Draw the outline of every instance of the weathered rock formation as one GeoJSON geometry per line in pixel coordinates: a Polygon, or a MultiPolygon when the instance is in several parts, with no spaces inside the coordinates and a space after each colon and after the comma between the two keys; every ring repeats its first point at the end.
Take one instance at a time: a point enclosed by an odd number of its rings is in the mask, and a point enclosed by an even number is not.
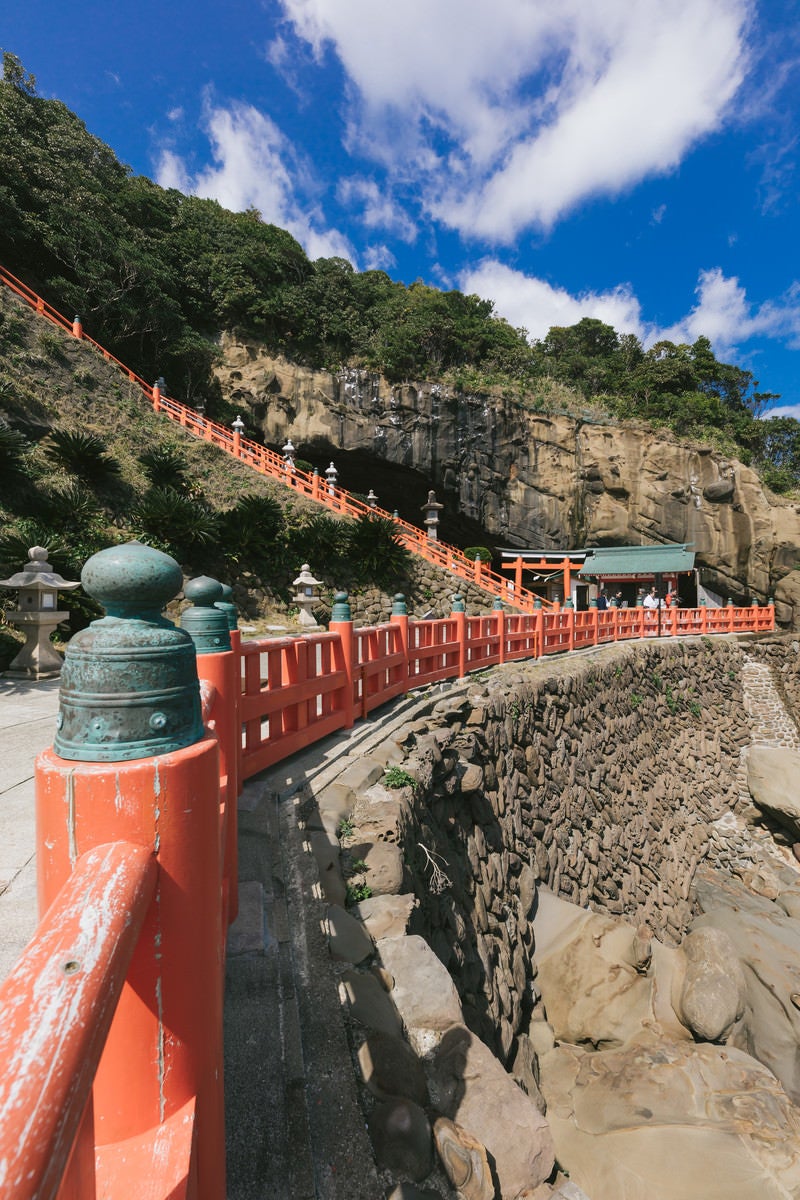
{"type": "MultiPolygon", "coordinates": [[[[512,400],[448,392],[442,385],[390,385],[380,377],[352,371],[335,376],[268,357],[260,347],[226,338],[218,374],[225,394],[242,407],[263,430],[266,442],[280,445],[288,434],[305,452],[357,451],[422,472],[439,490],[439,496],[502,543],[545,549],[575,548],[588,544],[691,542],[708,586],[726,597],[766,599],[800,560],[800,506],[770,500],[753,470],[704,446],[680,442],[666,432],[534,410],[512,400]]],[[[791,588],[781,598],[780,621],[790,622],[796,597],[791,588]]]]}

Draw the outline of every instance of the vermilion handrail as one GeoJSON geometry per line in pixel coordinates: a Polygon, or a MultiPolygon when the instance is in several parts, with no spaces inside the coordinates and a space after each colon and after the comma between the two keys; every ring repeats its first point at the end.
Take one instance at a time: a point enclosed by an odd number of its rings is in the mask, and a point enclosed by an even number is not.
{"type": "Polygon", "coordinates": [[[734,608],[662,609],[660,622],[657,610],[615,608],[577,612],[568,607],[551,613],[540,608],[531,614],[510,614],[498,609],[478,617],[455,612],[445,619],[414,621],[403,615],[393,615],[387,624],[354,629],[351,621],[331,622],[330,631],[296,637],[250,641],[241,646],[241,721],[245,737],[240,757],[242,777],[247,778],[336,730],[346,728],[392,698],[439,681],[459,678],[471,671],[511,661],[563,653],[613,642],[717,633],[764,632],[774,629],[774,606],[734,608]]]}
{"type": "MultiPolygon", "coordinates": [[[[0,265],[0,281],[35,311],[79,339],[87,342],[137,386],[156,411],[161,412],[196,436],[235,456],[247,465],[338,513],[352,517],[374,514],[394,522],[399,542],[412,553],[448,571],[459,579],[471,583],[495,598],[499,598],[524,611],[532,611],[538,596],[524,588],[514,588],[507,579],[498,575],[485,565],[467,558],[459,548],[428,538],[425,532],[381,509],[361,502],[341,488],[332,489],[315,476],[295,468],[288,470],[284,459],[265,447],[205,418],[187,406],[162,394],[157,386],[152,386],[84,332],[79,318],[70,321],[0,265]]],[[[552,603],[538,597],[547,608],[552,603]]]]}
{"type": "Polygon", "coordinates": [[[91,1106],[91,1091],[97,1067],[147,910],[155,893],[157,870],[154,856],[143,846],[121,842],[92,849],[78,859],[73,872],[38,927],[35,936],[0,989],[0,1062],[0,1191],[5,1200],[28,1200],[32,1197],[55,1197],[64,1186],[74,1180],[74,1196],[94,1195],[94,1135],[91,1106]]]}

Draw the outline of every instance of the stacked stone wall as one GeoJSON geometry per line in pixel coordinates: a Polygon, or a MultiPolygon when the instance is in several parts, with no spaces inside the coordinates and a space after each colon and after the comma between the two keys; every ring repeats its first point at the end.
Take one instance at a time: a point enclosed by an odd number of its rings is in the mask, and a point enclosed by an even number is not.
{"type": "Polygon", "coordinates": [[[800,643],[794,635],[785,633],[768,638],[743,639],[743,644],[751,657],[768,665],[775,685],[790,714],[797,720],[800,715],[800,643]]]}
{"type": "MultiPolygon", "coordinates": [[[[751,737],[743,708],[740,672],[743,651],[733,639],[700,639],[696,642],[618,647],[592,655],[490,672],[401,732],[403,767],[418,783],[408,791],[409,815],[404,837],[406,866],[418,898],[417,925],[455,980],[468,1025],[510,1066],[537,1000],[532,921],[537,882],[577,904],[648,926],[664,943],[677,945],[692,915],[691,882],[698,863],[713,855],[712,823],[741,804],[736,782],[740,752],[751,737]],[[436,863],[447,879],[433,878],[436,863]]],[[[776,659],[786,651],[776,644],[776,659]]]]}

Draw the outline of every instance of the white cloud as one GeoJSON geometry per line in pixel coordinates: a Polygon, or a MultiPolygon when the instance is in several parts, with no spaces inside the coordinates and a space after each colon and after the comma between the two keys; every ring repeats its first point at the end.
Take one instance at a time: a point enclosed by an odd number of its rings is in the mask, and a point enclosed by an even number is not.
{"type": "Polygon", "coordinates": [[[795,284],[778,300],[755,305],[748,300],[744,288],[736,277],[725,277],[720,268],[700,271],[696,290],[697,302],[681,320],[664,329],[643,316],[640,302],[627,283],[604,292],[585,292],[574,295],[543,280],[525,275],[495,260],[487,259],[476,268],[463,272],[458,279],[460,290],[494,300],[498,314],[515,326],[526,328],[532,338],[542,338],[553,325],[573,325],[585,317],[597,318],[612,326],[620,333],[635,333],[646,347],[661,339],[692,343],[701,335],[709,338],[717,355],[723,358],[751,339],[761,337],[784,342],[794,349],[800,346],[800,285],[795,284]]]}
{"type": "Polygon", "coordinates": [[[720,268],[700,271],[696,290],[697,302],[687,315],[674,325],[662,331],[660,336],[676,342],[692,342],[703,334],[710,339],[717,354],[725,354],[753,337],[763,337],[785,341],[794,348],[800,347],[800,288],[796,284],[778,300],[755,305],[748,301],[745,290],[737,277],[726,277],[720,268]]]}
{"type": "Polygon", "coordinates": [[[747,68],[745,36],[752,0],[596,0],[561,0],[560,4],[492,0],[404,0],[404,4],[378,5],[372,0],[281,0],[287,18],[319,58],[332,46],[350,81],[349,141],[403,175],[426,180],[424,196],[432,215],[465,234],[506,242],[534,223],[548,228],[576,203],[593,194],[614,195],[650,175],[671,171],[702,136],[718,128],[747,68]]]}
{"type": "Polygon", "coordinates": [[[336,229],[327,229],[314,204],[303,200],[303,193],[312,190],[309,173],[289,142],[271,119],[252,106],[239,103],[226,107],[215,104],[207,96],[202,125],[210,140],[212,163],[193,175],[179,156],[169,149],[162,150],[157,167],[156,178],[161,185],[215,200],[233,212],[255,207],[265,220],[288,230],[303,246],[310,258],[340,256],[354,260],[355,255],[349,240],[336,229]]]}
{"type": "Polygon", "coordinates": [[[619,332],[632,332],[644,337],[645,329],[639,302],[627,284],[601,293],[586,292],[574,295],[543,280],[525,275],[494,260],[486,260],[476,268],[462,273],[459,278],[459,287],[463,292],[494,300],[497,314],[504,317],[515,327],[525,327],[531,338],[542,339],[553,325],[570,326],[585,317],[597,318],[611,325],[619,332]]]}
{"type": "Polygon", "coordinates": [[[379,228],[394,234],[405,242],[413,242],[417,234],[416,226],[402,209],[392,199],[387,190],[380,188],[375,180],[360,178],[342,179],[337,190],[337,197],[343,205],[361,208],[361,220],[366,227],[372,229],[379,228]]]}

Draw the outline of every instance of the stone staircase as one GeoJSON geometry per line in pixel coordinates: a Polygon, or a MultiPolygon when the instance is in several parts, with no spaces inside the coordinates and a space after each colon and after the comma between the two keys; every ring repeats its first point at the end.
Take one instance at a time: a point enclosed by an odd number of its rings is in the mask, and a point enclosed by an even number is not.
{"type": "MultiPolygon", "coordinates": [[[[747,879],[751,887],[759,891],[759,878],[766,890],[770,889],[770,877],[777,871],[787,868],[800,869],[790,847],[774,837],[770,830],[761,824],[759,811],[753,804],[749,789],[747,769],[749,746],[741,748],[737,778],[738,803],[736,812],[726,812],[713,823],[708,861],[712,866],[747,879]]],[[[744,708],[751,731],[751,746],[781,747],[800,750],[800,732],[796,721],[787,708],[776,685],[770,665],[751,656],[743,646],[743,662],[741,672],[744,708]]]]}

